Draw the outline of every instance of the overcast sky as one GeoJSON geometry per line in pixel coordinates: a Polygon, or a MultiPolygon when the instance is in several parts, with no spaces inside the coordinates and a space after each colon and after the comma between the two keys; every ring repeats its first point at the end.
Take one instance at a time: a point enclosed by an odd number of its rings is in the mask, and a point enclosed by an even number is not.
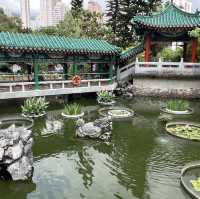
{"type": "MultiPolygon", "coordinates": [[[[15,11],[15,12],[19,13],[20,9],[20,0],[0,0],[0,6],[5,6],[11,10],[11,11],[15,11]]],[[[40,3],[39,5],[40,0],[30,0],[31,7],[32,13],[33,15],[38,12],[39,12],[39,7],[40,3]]],[[[192,0],[193,4],[193,8],[195,11],[197,7],[200,11],[200,0],[192,0]]],[[[103,6],[101,7],[105,7],[105,4],[106,0],[96,0],[103,6]]],[[[64,2],[68,5],[70,4],[71,0],[61,0],[64,2]]],[[[87,4],[87,1],[89,0],[84,0],[85,4],[87,4]]]]}
{"type": "MultiPolygon", "coordinates": [[[[20,0],[0,0],[0,6],[2,7],[6,7],[10,9],[11,11],[18,12],[20,11],[20,0]]],[[[39,12],[40,0],[30,0],[31,11],[32,10],[35,14],[35,12],[39,12]]],[[[61,0],[67,4],[65,5],[69,5],[71,1],[72,0],[61,0]]],[[[104,0],[98,0],[98,1],[102,6],[103,8],[104,6],[104,0]]],[[[89,0],[84,0],[84,4],[86,5],[88,1],[89,0]]]]}

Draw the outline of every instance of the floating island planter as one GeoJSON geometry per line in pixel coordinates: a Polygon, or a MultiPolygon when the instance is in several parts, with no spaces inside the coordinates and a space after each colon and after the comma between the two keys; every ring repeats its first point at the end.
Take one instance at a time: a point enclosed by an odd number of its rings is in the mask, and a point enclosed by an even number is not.
{"type": "Polygon", "coordinates": [[[170,134],[179,138],[195,141],[200,141],[200,126],[199,124],[184,122],[171,122],[166,124],[166,131],[170,134]]]}
{"type": "Polygon", "coordinates": [[[0,129],[6,129],[13,125],[17,128],[19,127],[20,128],[22,127],[28,130],[30,130],[33,126],[33,120],[31,119],[19,117],[15,118],[8,118],[0,120],[0,129]]]}
{"type": "Polygon", "coordinates": [[[183,187],[193,198],[198,199],[200,198],[200,163],[194,163],[187,166],[186,166],[182,169],[181,176],[181,184],[183,187]]]}
{"type": "Polygon", "coordinates": [[[77,103],[73,103],[73,104],[66,105],[64,108],[63,112],[61,114],[64,118],[69,119],[78,119],[84,116],[84,112],[82,111],[82,107],[78,104],[77,103]]]}
{"type": "Polygon", "coordinates": [[[97,100],[98,104],[106,106],[111,106],[115,104],[116,103],[115,98],[115,94],[114,96],[113,92],[105,90],[103,90],[97,93],[97,100]]]}
{"type": "Polygon", "coordinates": [[[189,103],[187,101],[181,100],[169,100],[164,107],[161,108],[161,111],[165,113],[177,115],[189,115],[193,113],[193,110],[189,107],[189,103]]]}
{"type": "Polygon", "coordinates": [[[113,107],[111,108],[102,108],[98,110],[100,111],[98,111],[100,115],[104,117],[111,116],[113,119],[117,119],[130,118],[134,116],[134,111],[132,109],[121,107],[113,107]]]}
{"type": "Polygon", "coordinates": [[[28,118],[36,118],[41,117],[45,115],[46,115],[46,111],[48,107],[49,103],[47,102],[46,102],[45,98],[40,97],[38,98],[32,98],[26,99],[23,106],[22,107],[22,116],[28,118]]]}

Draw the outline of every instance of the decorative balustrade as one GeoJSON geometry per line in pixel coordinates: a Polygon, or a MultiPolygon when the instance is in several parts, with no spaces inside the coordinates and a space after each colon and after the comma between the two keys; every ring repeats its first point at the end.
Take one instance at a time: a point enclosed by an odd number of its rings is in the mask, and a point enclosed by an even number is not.
{"type": "Polygon", "coordinates": [[[118,80],[125,78],[131,75],[140,76],[168,76],[176,76],[174,77],[183,76],[200,76],[200,63],[193,63],[183,62],[183,58],[180,62],[164,62],[160,59],[159,58],[159,62],[139,62],[137,58],[136,61],[122,68],[118,69],[118,80]]]}
{"type": "MultiPolygon", "coordinates": [[[[95,87],[93,86],[99,87],[109,85],[110,79],[93,79],[91,80],[83,80],[81,81],[81,85],[78,87],[73,86],[72,81],[73,80],[59,81],[45,81],[39,82],[39,90],[54,90],[58,89],[75,88],[83,88],[88,87],[86,88],[95,87]]],[[[3,92],[23,92],[35,90],[35,83],[33,82],[17,82],[13,83],[0,83],[0,93],[3,92]]]]}
{"type": "Polygon", "coordinates": [[[181,61],[182,62],[162,62],[161,58],[160,60],[159,58],[159,62],[150,62],[148,63],[144,62],[140,62],[137,60],[136,59],[135,66],[135,75],[149,75],[168,76],[199,76],[200,74],[200,63],[191,63],[183,62],[183,58],[181,61]]]}

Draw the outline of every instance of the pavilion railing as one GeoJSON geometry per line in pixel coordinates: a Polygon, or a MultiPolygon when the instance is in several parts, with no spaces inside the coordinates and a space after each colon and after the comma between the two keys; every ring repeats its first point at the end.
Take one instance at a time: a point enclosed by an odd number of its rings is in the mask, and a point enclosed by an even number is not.
{"type": "Polygon", "coordinates": [[[136,76],[173,76],[177,77],[184,76],[189,76],[193,77],[200,76],[200,63],[192,63],[184,62],[182,58],[180,62],[163,62],[160,58],[158,62],[139,62],[137,58],[136,61],[130,64],[119,69],[118,70],[117,74],[118,80],[120,80],[127,77],[131,75],[136,76]]]}
{"type": "MultiPolygon", "coordinates": [[[[35,83],[33,82],[17,82],[13,83],[0,83],[0,93],[3,92],[19,92],[23,91],[23,92],[36,90],[35,89],[35,83]]],[[[73,87],[72,80],[67,80],[63,81],[45,81],[39,82],[39,88],[36,89],[39,90],[46,90],[61,89],[72,88],[76,88],[78,87],[74,86],[73,87]]],[[[88,80],[83,80],[82,79],[81,84],[78,88],[86,87],[88,88],[96,86],[97,87],[106,86],[110,84],[110,79],[92,79],[88,80]]]]}
{"type": "Polygon", "coordinates": [[[159,62],[148,62],[150,63],[144,62],[140,62],[137,60],[136,59],[135,66],[135,72],[134,70],[135,75],[146,75],[165,76],[199,76],[200,74],[200,63],[193,63],[183,62],[183,58],[180,62],[162,62],[161,58],[160,60],[159,58],[159,62]]]}

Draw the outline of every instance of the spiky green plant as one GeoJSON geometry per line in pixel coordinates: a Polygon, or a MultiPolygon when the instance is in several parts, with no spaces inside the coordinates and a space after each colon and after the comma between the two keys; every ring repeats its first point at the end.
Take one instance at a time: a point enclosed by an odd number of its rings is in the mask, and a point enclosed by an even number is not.
{"type": "Polygon", "coordinates": [[[103,91],[99,91],[97,94],[97,99],[99,102],[108,103],[112,102],[115,98],[115,94],[114,96],[113,92],[105,90],[101,90],[103,91]]]}
{"type": "Polygon", "coordinates": [[[65,105],[63,112],[64,114],[69,115],[78,115],[82,113],[82,109],[81,105],[76,103],[72,103],[72,104],[65,105]]]}
{"type": "Polygon", "coordinates": [[[166,104],[166,108],[173,111],[185,111],[189,109],[189,103],[187,101],[183,100],[179,100],[175,99],[176,100],[169,100],[166,104]]]}
{"type": "Polygon", "coordinates": [[[44,113],[47,109],[49,104],[50,103],[46,101],[45,98],[40,97],[38,98],[30,98],[26,99],[23,106],[21,106],[22,110],[22,113],[26,115],[38,115],[44,113]]]}

